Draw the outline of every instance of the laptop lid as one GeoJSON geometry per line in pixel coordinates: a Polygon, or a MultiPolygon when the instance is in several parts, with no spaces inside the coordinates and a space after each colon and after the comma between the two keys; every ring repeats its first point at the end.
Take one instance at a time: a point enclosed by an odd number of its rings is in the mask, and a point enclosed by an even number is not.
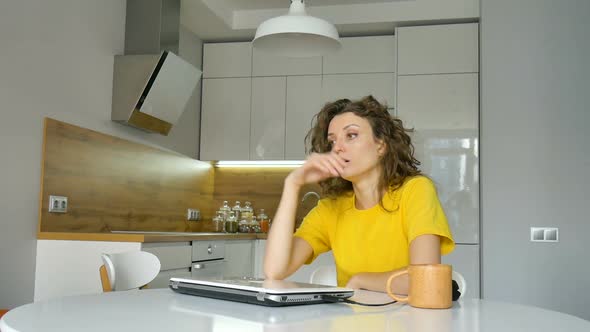
{"type": "Polygon", "coordinates": [[[270,306],[282,306],[325,303],[334,301],[327,301],[324,297],[348,298],[355,294],[353,290],[348,288],[302,283],[283,280],[268,280],[246,277],[238,277],[234,278],[201,278],[197,279],[179,278],[170,278],[169,287],[176,292],[219,299],[249,303],[270,306]]]}

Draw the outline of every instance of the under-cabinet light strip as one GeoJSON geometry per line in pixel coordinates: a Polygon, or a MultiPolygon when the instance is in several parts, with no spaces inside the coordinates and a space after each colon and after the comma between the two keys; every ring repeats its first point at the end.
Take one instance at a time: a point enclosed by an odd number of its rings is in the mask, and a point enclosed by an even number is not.
{"type": "Polygon", "coordinates": [[[220,168],[225,168],[229,167],[236,168],[254,168],[291,167],[297,167],[303,164],[304,161],[298,160],[263,160],[259,161],[218,161],[215,163],[215,167],[220,168]]]}

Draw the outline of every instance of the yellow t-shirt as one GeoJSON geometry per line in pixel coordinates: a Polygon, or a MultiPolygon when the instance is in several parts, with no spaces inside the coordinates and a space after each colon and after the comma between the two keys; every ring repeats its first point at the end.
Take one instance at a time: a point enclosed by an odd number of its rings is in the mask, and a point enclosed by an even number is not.
{"type": "Polygon", "coordinates": [[[313,248],[313,255],[305,264],[310,263],[320,254],[332,249],[336,264],[338,286],[345,286],[352,275],[362,272],[385,272],[401,268],[409,265],[409,245],[418,235],[433,234],[441,236],[441,255],[449,254],[455,247],[444,212],[437,196],[435,187],[431,180],[423,176],[417,176],[406,180],[398,190],[386,192],[382,201],[384,206],[392,212],[385,211],[379,204],[366,210],[355,209],[354,193],[335,198],[326,198],[319,201],[317,206],[308,213],[294,235],[305,240],[313,248]]]}

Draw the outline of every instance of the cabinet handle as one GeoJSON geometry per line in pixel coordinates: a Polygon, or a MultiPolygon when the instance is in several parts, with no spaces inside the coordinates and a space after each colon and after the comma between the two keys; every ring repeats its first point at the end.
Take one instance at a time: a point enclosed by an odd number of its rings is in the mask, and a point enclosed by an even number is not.
{"type": "Polygon", "coordinates": [[[211,245],[209,245],[207,251],[209,255],[213,253],[213,249],[211,245]]]}
{"type": "Polygon", "coordinates": [[[205,268],[205,264],[201,264],[203,263],[199,264],[196,264],[192,267],[195,269],[203,269],[205,268]]]}

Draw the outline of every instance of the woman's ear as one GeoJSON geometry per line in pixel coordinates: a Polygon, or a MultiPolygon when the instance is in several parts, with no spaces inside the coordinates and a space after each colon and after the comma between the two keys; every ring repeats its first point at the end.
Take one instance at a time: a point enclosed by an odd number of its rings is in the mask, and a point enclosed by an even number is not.
{"type": "Polygon", "coordinates": [[[386,149],[386,144],[384,140],[378,140],[378,155],[381,157],[383,157],[385,153],[386,149]]]}

